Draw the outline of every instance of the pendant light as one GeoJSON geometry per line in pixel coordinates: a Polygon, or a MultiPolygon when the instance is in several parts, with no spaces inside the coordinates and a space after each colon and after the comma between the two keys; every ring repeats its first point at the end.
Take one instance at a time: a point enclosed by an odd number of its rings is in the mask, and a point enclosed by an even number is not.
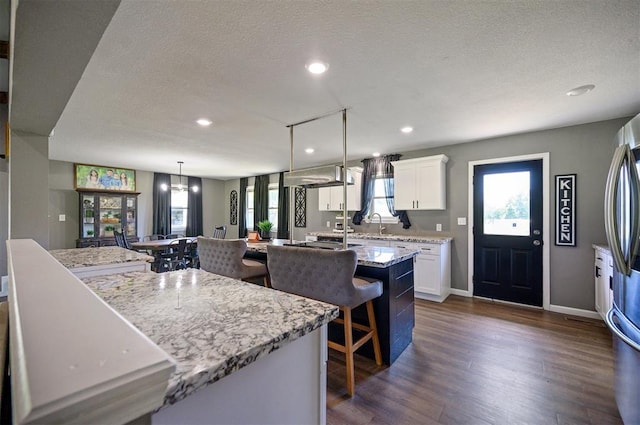
{"type": "Polygon", "coordinates": [[[178,190],[182,192],[183,191],[182,178],[182,170],[181,172],[183,161],[177,161],[179,165],[179,177],[178,190]]]}

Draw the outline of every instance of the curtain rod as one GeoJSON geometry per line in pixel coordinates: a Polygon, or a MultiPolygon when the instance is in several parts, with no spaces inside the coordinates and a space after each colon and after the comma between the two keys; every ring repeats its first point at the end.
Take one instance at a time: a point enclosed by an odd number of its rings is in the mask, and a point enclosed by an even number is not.
{"type": "Polygon", "coordinates": [[[308,119],[295,123],[287,125],[286,126],[287,128],[294,127],[299,125],[304,124],[317,120],[325,118],[338,113],[341,113],[350,109],[352,108],[341,108],[341,109],[334,111],[318,116],[308,119]]]}

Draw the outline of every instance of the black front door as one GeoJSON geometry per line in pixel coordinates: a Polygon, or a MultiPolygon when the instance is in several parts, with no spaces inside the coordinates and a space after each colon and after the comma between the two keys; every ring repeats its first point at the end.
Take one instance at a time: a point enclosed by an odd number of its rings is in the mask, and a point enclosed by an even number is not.
{"type": "Polygon", "coordinates": [[[542,160],[527,161],[479,165],[474,167],[474,269],[473,274],[474,296],[478,296],[531,305],[542,306],[542,252],[543,230],[542,226],[543,214],[542,160]]]}

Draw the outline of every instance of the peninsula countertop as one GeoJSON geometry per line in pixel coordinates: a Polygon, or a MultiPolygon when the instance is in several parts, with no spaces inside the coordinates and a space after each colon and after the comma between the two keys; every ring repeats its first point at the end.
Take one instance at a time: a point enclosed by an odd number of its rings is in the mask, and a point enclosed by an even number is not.
{"type": "Polygon", "coordinates": [[[85,267],[111,265],[116,264],[132,262],[152,262],[154,258],[146,254],[114,246],[108,247],[97,247],[79,248],[50,250],[49,253],[64,266],[69,269],[85,267]]]}
{"type": "MultiPolygon", "coordinates": [[[[417,250],[391,247],[363,246],[348,248],[356,252],[358,260],[358,265],[382,268],[385,268],[413,257],[418,254],[417,250]]],[[[288,239],[273,239],[269,241],[247,243],[247,250],[253,252],[261,253],[266,255],[268,245],[282,245],[290,243],[288,239]]],[[[297,241],[292,242],[297,244],[297,241]]]]}
{"type": "Polygon", "coordinates": [[[339,315],[335,306],[195,269],[158,274],[136,272],[83,279],[89,288],[176,360],[177,367],[169,382],[164,403],[165,407],[218,380],[328,323],[339,315]]]}
{"type": "MultiPolygon", "coordinates": [[[[426,243],[444,244],[452,241],[454,239],[450,236],[418,235],[406,235],[384,234],[381,235],[373,233],[366,233],[352,232],[348,234],[348,239],[365,239],[374,240],[397,241],[407,242],[426,243]]],[[[329,238],[343,238],[343,233],[339,232],[311,232],[307,235],[329,238]]]]}

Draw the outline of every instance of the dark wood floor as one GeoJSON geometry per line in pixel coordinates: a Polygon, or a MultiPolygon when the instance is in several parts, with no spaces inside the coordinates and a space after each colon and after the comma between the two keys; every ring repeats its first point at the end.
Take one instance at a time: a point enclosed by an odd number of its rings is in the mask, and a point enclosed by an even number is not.
{"type": "Polygon", "coordinates": [[[602,322],[538,310],[511,306],[451,295],[443,304],[416,300],[416,323],[413,342],[392,367],[377,367],[373,361],[360,356],[356,358],[356,395],[350,399],[346,397],[343,356],[329,349],[327,411],[327,424],[621,424],[613,394],[613,367],[611,335],[602,322]]]}

